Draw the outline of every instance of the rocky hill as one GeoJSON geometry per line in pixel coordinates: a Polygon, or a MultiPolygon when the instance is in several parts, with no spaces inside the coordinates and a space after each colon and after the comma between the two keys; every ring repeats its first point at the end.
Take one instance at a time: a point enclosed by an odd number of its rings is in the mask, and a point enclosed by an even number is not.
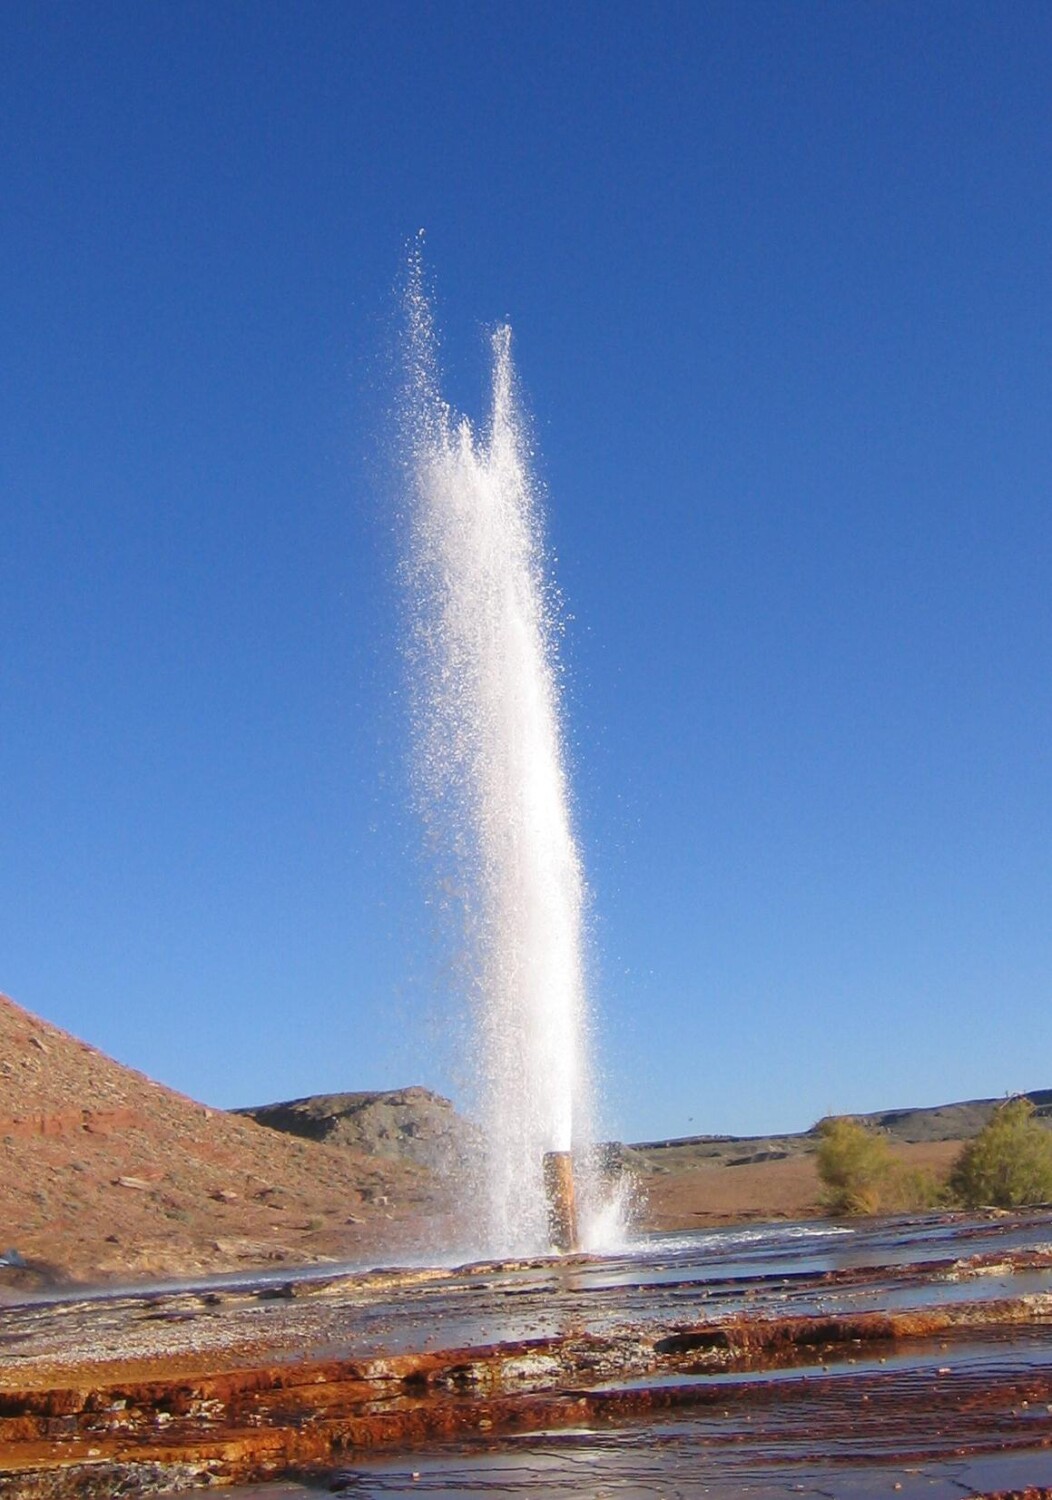
{"type": "Polygon", "coordinates": [[[0,996],[0,1253],[0,1283],[30,1280],[48,1270],[85,1279],[176,1274],[401,1253],[425,1234],[430,1243],[440,1236],[435,1220],[444,1207],[436,1176],[419,1164],[277,1133],[247,1119],[203,1106],[124,1066],[0,996]]]}
{"type": "MultiPolygon", "coordinates": [[[[137,1073],[0,996],[0,1288],[30,1285],[58,1275],[84,1280],[157,1277],[328,1260],[394,1260],[412,1254],[439,1256],[451,1237],[451,1173],[473,1134],[448,1101],[424,1089],[318,1096],[231,1114],[205,1107],[137,1073]]],[[[813,1131],[774,1137],[697,1137],[620,1147],[620,1159],[642,1185],[642,1226],[676,1228],[775,1217],[804,1217],[819,1210],[813,1131]]],[[[989,1099],[923,1109],[892,1110],[864,1117],[887,1133],[910,1165],[945,1170],[963,1141],[978,1132],[1000,1101],[989,1099]]],[[[1052,1128],[1052,1089],[1031,1093],[1042,1120],[1052,1128]]]]}
{"type": "MultiPolygon", "coordinates": [[[[901,1109],[876,1113],[859,1117],[876,1128],[881,1129],[895,1140],[911,1143],[966,1139],[976,1135],[989,1120],[996,1108],[1004,1102],[1004,1098],[975,1100],[926,1108],[901,1109]]],[[[1026,1096],[1035,1104],[1035,1117],[1048,1128],[1052,1128],[1052,1090],[1032,1090],[1026,1096]]]]}
{"type": "MultiPolygon", "coordinates": [[[[706,1136],[640,1143],[623,1149],[623,1161],[640,1185],[648,1227],[665,1230],[713,1226],[779,1218],[802,1219],[820,1214],[820,1188],[814,1151],[818,1127],[794,1134],[752,1137],[706,1136]]],[[[889,1110],[855,1117],[886,1134],[898,1157],[909,1168],[945,1177],[965,1141],[977,1134],[1003,1099],[982,1099],[932,1107],[889,1110]]],[[[1052,1090],[1033,1090],[1029,1095],[1043,1124],[1052,1129],[1052,1090]]]]}
{"type": "Polygon", "coordinates": [[[315,1096],[234,1111],[268,1127],[309,1139],[347,1147],[386,1159],[411,1161],[440,1173],[450,1173],[463,1164],[477,1134],[449,1100],[423,1087],[410,1087],[396,1091],[360,1092],[315,1096]]]}
{"type": "MultiPolygon", "coordinates": [[[[775,1161],[812,1152],[817,1142],[818,1123],[807,1131],[773,1136],[740,1137],[727,1135],[709,1135],[642,1142],[625,1148],[625,1162],[637,1171],[645,1173],[684,1169],[690,1165],[712,1164],[737,1167],[775,1161]]],[[[858,1120],[885,1134],[894,1144],[915,1145],[965,1141],[978,1134],[1004,1099],[989,1098],[934,1106],[897,1109],[853,1116],[858,1120]]],[[[1052,1090],[1032,1090],[1026,1096],[1034,1103],[1036,1118],[1052,1130],[1052,1090]]]]}

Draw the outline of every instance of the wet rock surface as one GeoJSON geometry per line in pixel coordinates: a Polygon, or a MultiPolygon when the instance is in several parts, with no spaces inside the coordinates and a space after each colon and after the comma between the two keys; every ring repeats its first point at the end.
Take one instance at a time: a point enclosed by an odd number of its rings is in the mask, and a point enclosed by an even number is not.
{"type": "Polygon", "coordinates": [[[896,1220],[861,1228],[805,1226],[651,1239],[631,1254],[233,1280],[74,1298],[60,1291],[4,1309],[0,1329],[0,1497],[163,1493],[218,1483],[308,1482],[351,1495],[532,1489],[537,1494],[911,1494],[1022,1492],[1052,1481],[1052,1216],[978,1220],[896,1220]]]}

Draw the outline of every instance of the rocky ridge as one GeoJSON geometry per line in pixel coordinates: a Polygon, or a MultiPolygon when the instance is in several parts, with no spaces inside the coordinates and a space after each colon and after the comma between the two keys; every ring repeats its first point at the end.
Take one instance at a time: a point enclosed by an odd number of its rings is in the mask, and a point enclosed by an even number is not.
{"type": "MultiPolygon", "coordinates": [[[[623,1148],[623,1164],[637,1179],[646,1202],[646,1223],[656,1230],[715,1226],[773,1219],[804,1219],[821,1215],[821,1191],[815,1155],[818,1124],[806,1131],[773,1136],[741,1137],[714,1135],[646,1142],[623,1148]]],[[[910,1169],[946,1176],[965,1141],[977,1135],[1003,1100],[990,1098],[936,1106],[889,1110],[854,1116],[887,1136],[898,1158],[910,1169]]],[[[1052,1089],[1030,1091],[1040,1122],[1052,1129],[1052,1089]]]]}
{"type": "Polygon", "coordinates": [[[313,1140],[343,1146],[386,1159],[411,1161],[442,1174],[456,1171],[465,1161],[478,1135],[448,1099],[425,1088],[414,1086],[394,1091],[355,1092],[314,1096],[233,1111],[272,1129],[313,1140]]]}
{"type": "MultiPolygon", "coordinates": [[[[705,1163],[731,1167],[755,1165],[812,1153],[817,1143],[820,1121],[807,1131],[776,1135],[741,1137],[726,1135],[704,1135],[643,1142],[624,1147],[626,1165],[644,1173],[668,1171],[705,1163]]],[[[894,1144],[911,1146],[964,1141],[978,1134],[1004,1099],[989,1098],[925,1107],[904,1108],[853,1115],[855,1119],[887,1136],[894,1144]]],[[[1052,1090],[1033,1090],[1024,1095],[1035,1104],[1035,1118],[1052,1130],[1052,1090]]]]}

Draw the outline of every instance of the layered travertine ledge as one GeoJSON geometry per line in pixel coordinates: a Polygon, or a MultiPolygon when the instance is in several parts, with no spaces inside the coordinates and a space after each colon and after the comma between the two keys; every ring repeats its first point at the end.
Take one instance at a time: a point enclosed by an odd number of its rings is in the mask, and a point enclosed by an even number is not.
{"type": "Polygon", "coordinates": [[[892,1269],[878,1262],[879,1245],[855,1264],[757,1264],[750,1270],[729,1258],[685,1263],[674,1254],[607,1261],[582,1257],[149,1291],[7,1308],[0,1334],[0,1495],[20,1500],[87,1494],[105,1496],[293,1476],[333,1477],[366,1454],[451,1440],[493,1442],[517,1433],[587,1427],[599,1431],[668,1411],[693,1421],[711,1451],[767,1442],[775,1453],[789,1423],[796,1451],[827,1452],[873,1425],[874,1443],[900,1460],[943,1454],[1026,1451],[1052,1445],[1052,1245],[1034,1242],[1040,1224],[1030,1222],[1022,1245],[1006,1226],[980,1226],[972,1238],[941,1240],[952,1253],[940,1257],[900,1255],[892,1269]]]}

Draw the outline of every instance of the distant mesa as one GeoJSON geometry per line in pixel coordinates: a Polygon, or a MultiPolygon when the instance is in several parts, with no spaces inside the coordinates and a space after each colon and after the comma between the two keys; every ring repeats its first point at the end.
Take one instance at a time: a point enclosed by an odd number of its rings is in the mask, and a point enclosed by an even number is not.
{"type": "Polygon", "coordinates": [[[413,1162],[442,1174],[457,1170],[466,1161],[477,1141],[477,1130],[459,1114],[450,1100],[424,1087],[414,1086],[396,1090],[317,1095],[233,1111],[269,1128],[327,1144],[345,1146],[370,1155],[413,1162]]]}
{"type": "MultiPolygon", "coordinates": [[[[866,1123],[904,1142],[919,1142],[957,1139],[968,1139],[977,1134],[986,1125],[996,1109],[1005,1102],[1003,1098],[968,1101],[932,1107],[886,1111],[857,1117],[866,1123]]],[[[1025,1096],[1035,1105],[1035,1117],[1052,1127],[1052,1089],[1029,1090],[1025,1096]]]]}
{"type": "MultiPolygon", "coordinates": [[[[778,1161],[813,1152],[820,1122],[805,1131],[776,1136],[747,1137],[711,1134],[642,1142],[625,1148],[627,1165],[643,1171],[662,1171],[694,1164],[708,1163],[731,1167],[778,1161]]],[[[925,1107],[905,1108],[867,1113],[852,1113],[851,1117],[904,1145],[923,1145],[957,1142],[973,1138],[986,1125],[1004,1098],[988,1098],[925,1107]]],[[[1024,1094],[1035,1105],[1035,1117],[1052,1129],[1052,1089],[1037,1089],[1024,1094]]]]}

